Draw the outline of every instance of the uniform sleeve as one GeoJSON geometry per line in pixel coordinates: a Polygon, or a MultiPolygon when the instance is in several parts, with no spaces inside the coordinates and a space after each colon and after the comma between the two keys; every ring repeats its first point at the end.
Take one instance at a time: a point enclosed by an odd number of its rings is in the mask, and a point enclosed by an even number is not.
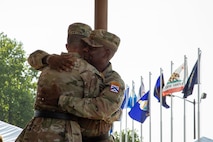
{"type": "Polygon", "coordinates": [[[46,52],[41,50],[37,50],[33,52],[33,54],[32,52],[28,58],[28,62],[33,68],[37,70],[41,70],[43,68],[47,66],[47,64],[43,64],[42,60],[45,56],[50,55],[46,52]]]}
{"type": "Polygon", "coordinates": [[[124,84],[122,80],[118,81],[112,81],[107,84],[106,85],[103,91],[97,97],[93,98],[79,98],[71,96],[65,95],[60,96],[59,101],[59,106],[61,106],[63,110],[78,116],[81,117],[92,119],[100,120],[104,120],[108,122],[112,120],[117,120],[119,119],[121,114],[121,110],[119,110],[124,98],[124,84]]]}

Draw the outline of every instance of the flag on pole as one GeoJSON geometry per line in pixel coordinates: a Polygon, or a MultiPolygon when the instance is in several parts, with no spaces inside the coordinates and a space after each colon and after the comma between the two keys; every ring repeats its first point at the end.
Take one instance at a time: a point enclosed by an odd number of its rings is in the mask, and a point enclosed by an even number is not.
{"type": "Polygon", "coordinates": [[[138,95],[140,99],[145,93],[145,87],[143,81],[141,79],[141,84],[139,88],[139,92],[138,95]]]}
{"type": "Polygon", "coordinates": [[[126,107],[131,108],[132,108],[137,101],[137,96],[135,92],[135,85],[133,80],[132,82],[132,87],[131,96],[129,98],[128,102],[128,106],[126,107]]]}
{"type": "Polygon", "coordinates": [[[121,106],[121,109],[123,109],[127,108],[129,97],[129,86],[127,85],[125,90],[124,91],[124,98],[123,102],[121,106]]]}
{"type": "MultiPolygon", "coordinates": [[[[161,87],[160,89],[161,85],[163,90],[164,84],[164,78],[162,73],[162,79],[161,81],[161,76],[159,76],[156,82],[154,89],[154,96],[158,101],[159,103],[160,101],[160,94],[161,96],[160,91],[161,87]],[[161,84],[162,82],[162,86],[161,84]]],[[[166,96],[162,96],[162,106],[166,107],[164,108],[169,108],[169,106],[166,102],[166,96]]]]}
{"type": "Polygon", "coordinates": [[[134,120],[139,121],[137,122],[143,123],[149,115],[149,91],[141,97],[135,104],[131,109],[129,112],[129,116],[134,120]]]}
{"type": "Polygon", "coordinates": [[[185,81],[187,76],[188,72],[187,64],[184,65],[184,63],[181,65],[173,72],[164,88],[163,89],[163,96],[166,96],[175,92],[179,92],[183,90],[185,81]],[[183,74],[186,73],[186,75],[183,74]]]}
{"type": "Polygon", "coordinates": [[[132,95],[129,97],[127,106],[128,108],[132,108],[135,103],[137,102],[137,97],[135,93],[134,95],[132,95]]]}
{"type": "Polygon", "coordinates": [[[185,95],[182,97],[186,98],[190,95],[192,94],[193,90],[195,84],[198,84],[198,70],[197,72],[198,68],[198,61],[196,61],[196,62],[189,77],[185,86],[183,89],[182,93],[185,95]]]}

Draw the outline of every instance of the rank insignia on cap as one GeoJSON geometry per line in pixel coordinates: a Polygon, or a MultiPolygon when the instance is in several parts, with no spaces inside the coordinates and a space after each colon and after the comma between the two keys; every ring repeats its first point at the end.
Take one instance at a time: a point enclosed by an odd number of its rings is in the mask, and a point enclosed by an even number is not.
{"type": "Polygon", "coordinates": [[[110,89],[111,92],[118,93],[120,88],[120,84],[117,82],[111,82],[110,89]]]}

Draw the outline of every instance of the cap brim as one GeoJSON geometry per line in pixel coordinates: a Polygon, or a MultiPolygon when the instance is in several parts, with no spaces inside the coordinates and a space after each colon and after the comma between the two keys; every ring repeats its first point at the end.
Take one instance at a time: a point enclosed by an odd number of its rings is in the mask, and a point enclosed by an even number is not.
{"type": "Polygon", "coordinates": [[[83,41],[89,45],[93,47],[102,47],[104,46],[100,44],[94,40],[92,40],[89,38],[82,38],[83,41]]]}

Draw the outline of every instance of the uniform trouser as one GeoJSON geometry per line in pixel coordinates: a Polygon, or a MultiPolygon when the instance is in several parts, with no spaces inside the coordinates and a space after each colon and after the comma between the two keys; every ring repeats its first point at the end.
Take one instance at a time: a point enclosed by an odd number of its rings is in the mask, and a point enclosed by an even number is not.
{"type": "Polygon", "coordinates": [[[23,130],[20,135],[19,135],[15,141],[16,142],[57,142],[81,142],[82,140],[81,130],[79,124],[75,121],[70,121],[58,119],[46,118],[38,117],[32,119],[23,130]]]}
{"type": "Polygon", "coordinates": [[[114,142],[114,140],[113,136],[109,136],[108,134],[104,135],[103,135],[95,137],[82,137],[82,139],[83,141],[81,142],[114,142]]]}

